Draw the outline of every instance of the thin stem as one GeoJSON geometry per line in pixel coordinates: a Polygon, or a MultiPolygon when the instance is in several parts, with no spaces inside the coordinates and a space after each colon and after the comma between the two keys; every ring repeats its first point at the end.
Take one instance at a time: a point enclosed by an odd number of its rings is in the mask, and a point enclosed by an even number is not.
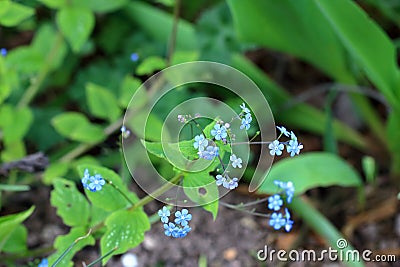
{"type": "Polygon", "coordinates": [[[240,207],[236,205],[229,204],[222,201],[219,201],[219,203],[223,206],[227,207],[228,208],[235,209],[235,210],[250,214],[256,216],[269,218],[270,216],[270,214],[267,214],[256,212],[253,210],[249,210],[243,209],[240,207]]]}
{"type": "Polygon", "coordinates": [[[172,57],[174,53],[175,50],[177,37],[180,12],[181,0],[176,0],[176,2],[174,8],[174,17],[172,30],[168,50],[167,65],[169,66],[171,65],[172,57]]]}
{"type": "MultiPolygon", "coordinates": [[[[258,141],[256,142],[241,142],[231,143],[231,145],[244,145],[251,144],[249,145],[264,144],[270,144],[273,142],[264,142],[258,141]]],[[[286,142],[282,142],[280,143],[284,143],[286,142]]]]}
{"type": "Polygon", "coordinates": [[[114,251],[118,249],[118,246],[115,247],[107,253],[101,257],[97,259],[85,267],[90,267],[95,265],[97,263],[101,261],[105,258],[112,254],[114,251]]]}
{"type": "Polygon", "coordinates": [[[118,186],[117,186],[111,181],[107,181],[108,183],[109,184],[121,194],[131,205],[132,207],[134,204],[123,191],[120,190],[118,186]]]}
{"type": "Polygon", "coordinates": [[[147,204],[155,199],[170,189],[174,186],[175,186],[178,181],[182,178],[182,174],[179,174],[172,178],[170,181],[159,188],[152,193],[143,198],[133,205],[130,209],[130,210],[134,210],[147,204]]]}
{"type": "Polygon", "coordinates": [[[37,77],[31,84],[27,89],[17,105],[19,109],[27,106],[33,99],[39,90],[46,78],[50,71],[51,70],[49,65],[54,59],[60,47],[63,42],[63,38],[61,33],[59,31],[56,36],[56,38],[54,44],[45,60],[44,64],[37,77]]]}

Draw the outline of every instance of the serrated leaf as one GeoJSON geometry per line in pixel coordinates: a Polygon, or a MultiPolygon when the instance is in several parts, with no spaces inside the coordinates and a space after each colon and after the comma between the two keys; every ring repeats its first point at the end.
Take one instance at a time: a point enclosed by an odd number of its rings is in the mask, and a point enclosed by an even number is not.
{"type": "Polygon", "coordinates": [[[324,152],[313,152],[311,153],[306,153],[293,158],[284,159],[273,165],[268,175],[258,190],[261,193],[273,194],[277,192],[277,187],[274,183],[274,180],[288,181],[292,181],[295,187],[295,194],[297,195],[301,194],[310,189],[317,187],[339,186],[350,187],[357,187],[363,184],[357,172],[347,163],[336,155],[324,152]]]}
{"type": "Polygon", "coordinates": [[[93,13],[88,9],[80,7],[67,6],[58,11],[56,17],[57,23],[61,31],[71,46],[74,53],[79,52],[85,43],[88,39],[94,27],[95,22],[95,18],[93,13]]]}
{"type": "Polygon", "coordinates": [[[67,112],[57,116],[53,118],[51,122],[55,129],[62,135],[73,140],[88,143],[94,143],[102,140],[106,138],[103,130],[100,126],[92,124],[89,121],[83,114],[75,112],[67,112]]]}
{"type": "Polygon", "coordinates": [[[147,57],[144,61],[140,63],[136,70],[136,74],[140,76],[141,75],[150,75],[157,71],[164,69],[167,65],[165,59],[159,57],[153,56],[149,57],[147,57]]]}
{"type": "Polygon", "coordinates": [[[102,255],[104,255],[116,247],[119,248],[109,256],[102,260],[104,265],[109,260],[112,255],[121,254],[138,245],[144,240],[144,233],[150,229],[150,225],[148,217],[143,211],[139,210],[130,211],[128,210],[120,210],[110,215],[105,222],[107,229],[106,233],[102,237],[100,242],[102,255]]]}
{"type": "Polygon", "coordinates": [[[3,249],[5,244],[17,227],[26,219],[31,215],[35,208],[33,205],[31,208],[25,211],[16,214],[8,215],[0,217],[0,253],[3,249]]]}
{"type": "MultiPolygon", "coordinates": [[[[54,247],[58,250],[48,258],[48,262],[49,262],[48,266],[52,266],[53,263],[63,254],[66,249],[70,246],[79,238],[86,236],[88,232],[87,228],[81,227],[76,227],[71,229],[67,235],[58,236],[54,243],[54,247]]],[[[58,266],[69,267],[74,265],[71,261],[75,253],[76,253],[86,246],[95,244],[95,240],[91,234],[85,238],[79,240],[72,248],[63,258],[58,264],[58,266]]]]}
{"type": "MultiPolygon", "coordinates": [[[[85,192],[92,204],[107,211],[115,211],[120,209],[129,207],[130,204],[123,196],[119,191],[109,184],[105,184],[101,190],[96,192],[92,192],[86,189],[85,188],[85,192]]],[[[77,167],[80,177],[83,177],[85,169],[89,170],[90,175],[100,174],[106,181],[110,181],[134,203],[138,201],[137,197],[134,193],[129,191],[127,187],[123,183],[119,175],[113,171],[103,167],[95,165],[84,164],[77,167]]]]}
{"type": "Polygon", "coordinates": [[[195,173],[184,173],[183,185],[185,194],[194,202],[202,206],[206,210],[212,213],[215,220],[218,212],[218,203],[219,195],[218,186],[216,185],[215,178],[209,175],[210,174],[206,171],[195,173]]]}
{"type": "Polygon", "coordinates": [[[93,115],[103,119],[107,119],[112,122],[118,119],[121,114],[121,111],[115,96],[110,91],[105,88],[98,85],[89,82],[86,86],[86,97],[87,101],[90,111],[93,115]]]}
{"type": "Polygon", "coordinates": [[[0,15],[0,25],[8,26],[9,27],[15,26],[19,24],[34,14],[34,9],[20,4],[15,2],[10,2],[7,9],[6,8],[6,12],[0,15]]]}
{"type": "Polygon", "coordinates": [[[57,208],[57,213],[63,220],[65,224],[72,227],[76,226],[80,226],[88,224],[90,212],[89,204],[85,197],[78,191],[74,182],[59,178],[59,179],[54,180],[54,188],[51,193],[51,200],[50,198],[51,205],[57,208]]]}
{"type": "Polygon", "coordinates": [[[21,225],[18,225],[14,231],[11,234],[9,238],[5,243],[3,249],[4,252],[11,253],[20,253],[27,250],[27,238],[28,232],[25,226],[21,225]]]}

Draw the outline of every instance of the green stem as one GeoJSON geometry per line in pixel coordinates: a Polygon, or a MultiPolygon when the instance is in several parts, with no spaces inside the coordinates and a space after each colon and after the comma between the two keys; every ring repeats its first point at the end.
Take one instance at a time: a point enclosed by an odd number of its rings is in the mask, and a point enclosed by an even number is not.
{"type": "Polygon", "coordinates": [[[57,54],[59,49],[63,42],[63,37],[62,35],[59,31],[56,36],[56,38],[54,44],[45,60],[44,64],[35,80],[34,80],[25,92],[24,94],[17,105],[18,108],[22,108],[27,106],[33,99],[39,90],[45,80],[51,69],[50,66],[51,63],[54,59],[57,54]]]}
{"type": "MultiPolygon", "coordinates": [[[[304,201],[299,197],[295,197],[289,205],[290,208],[302,218],[305,223],[309,225],[312,229],[326,240],[333,249],[343,252],[343,255],[349,255],[355,249],[350,245],[349,245],[342,249],[339,249],[337,243],[339,239],[345,239],[342,235],[328,219],[316,209],[308,202],[304,201]]],[[[353,267],[364,267],[364,263],[361,261],[344,261],[343,263],[347,265],[353,267]]],[[[361,255],[360,256],[360,260],[362,260],[361,255]]]]}
{"type": "Polygon", "coordinates": [[[165,184],[156,190],[152,193],[143,198],[133,205],[130,209],[130,210],[134,210],[145,205],[149,203],[170,189],[174,186],[175,186],[178,181],[182,178],[182,174],[179,174],[174,177],[165,184]]]}
{"type": "Polygon", "coordinates": [[[91,263],[85,267],[90,267],[95,265],[95,264],[99,262],[110,255],[116,250],[118,249],[118,247],[114,247],[114,248],[104,255],[91,263]]]}
{"type": "Polygon", "coordinates": [[[167,65],[169,66],[171,65],[172,57],[174,53],[175,50],[178,30],[178,26],[180,13],[181,0],[176,0],[175,6],[174,9],[174,15],[173,26],[170,39],[168,50],[167,65]]]}

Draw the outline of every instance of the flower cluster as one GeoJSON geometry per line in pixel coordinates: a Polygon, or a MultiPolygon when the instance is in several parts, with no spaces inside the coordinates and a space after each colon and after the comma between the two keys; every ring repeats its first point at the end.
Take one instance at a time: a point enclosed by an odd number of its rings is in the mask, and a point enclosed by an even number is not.
{"type": "Polygon", "coordinates": [[[282,210],[283,204],[283,200],[281,194],[284,194],[286,197],[286,202],[290,204],[294,195],[294,186],[292,182],[283,182],[277,180],[273,183],[283,190],[280,194],[274,194],[268,198],[268,208],[274,211],[270,218],[269,225],[273,227],[275,230],[279,230],[280,228],[284,227],[287,232],[291,230],[294,222],[291,220],[291,216],[288,209],[285,207],[285,215],[276,211],[282,210]]]}
{"type": "Polygon", "coordinates": [[[179,210],[175,212],[175,218],[174,222],[169,222],[170,212],[168,208],[164,206],[161,210],[158,211],[158,214],[162,223],[164,224],[164,232],[166,236],[171,236],[175,238],[182,238],[186,236],[191,230],[188,223],[192,219],[192,215],[189,213],[187,209],[182,209],[180,212],[179,210]]]}
{"type": "Polygon", "coordinates": [[[251,126],[250,124],[252,121],[252,117],[250,111],[245,105],[243,102],[240,106],[242,110],[240,114],[239,113],[239,117],[241,120],[241,124],[240,129],[242,129],[249,130],[251,126]]]}
{"type": "Polygon", "coordinates": [[[285,127],[281,126],[282,127],[278,126],[277,127],[280,131],[281,132],[278,138],[270,143],[268,147],[270,150],[270,155],[274,156],[274,155],[278,156],[282,155],[282,151],[284,150],[284,146],[286,145],[286,150],[290,155],[292,157],[299,154],[301,149],[303,149],[303,145],[302,144],[298,142],[296,135],[291,131],[287,131],[285,127]],[[283,142],[278,141],[283,135],[287,137],[291,137],[289,141],[283,142]]]}
{"type": "Polygon", "coordinates": [[[105,180],[103,178],[100,174],[95,174],[94,176],[90,176],[88,168],[87,170],[86,168],[84,172],[84,176],[81,180],[82,183],[84,188],[89,190],[92,192],[100,191],[105,184],[105,180]]]}

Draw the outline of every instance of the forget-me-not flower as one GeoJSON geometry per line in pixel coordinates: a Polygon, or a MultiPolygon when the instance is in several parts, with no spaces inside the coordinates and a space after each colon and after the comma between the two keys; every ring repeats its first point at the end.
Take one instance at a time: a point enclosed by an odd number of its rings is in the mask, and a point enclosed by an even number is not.
{"type": "Polygon", "coordinates": [[[182,211],[176,211],[175,216],[175,223],[179,225],[179,224],[183,226],[189,225],[188,224],[188,222],[192,219],[192,215],[189,213],[187,209],[183,209],[182,211]]]}
{"type": "Polygon", "coordinates": [[[214,128],[211,131],[211,135],[214,136],[216,140],[220,140],[227,137],[227,128],[226,130],[225,126],[221,126],[220,124],[215,124],[214,128]]]}
{"type": "Polygon", "coordinates": [[[286,220],[282,217],[282,214],[274,212],[271,216],[270,218],[269,225],[273,227],[276,230],[278,230],[286,224],[286,220]]]}
{"type": "Polygon", "coordinates": [[[274,195],[269,197],[268,199],[269,205],[268,203],[268,208],[271,210],[278,211],[281,207],[283,205],[283,201],[280,196],[281,195],[276,194],[274,195]]]}
{"type": "Polygon", "coordinates": [[[178,231],[179,228],[177,227],[176,226],[174,223],[170,222],[169,223],[165,223],[164,226],[165,231],[164,232],[166,236],[173,236],[176,231],[178,231]]]}
{"type": "Polygon", "coordinates": [[[219,155],[219,148],[216,146],[209,146],[203,151],[199,151],[198,153],[199,157],[203,158],[207,160],[212,160],[219,155]]]}
{"type": "Polygon", "coordinates": [[[42,259],[38,266],[39,267],[48,267],[48,260],[49,259],[45,258],[43,259],[42,259]]]}
{"type": "Polygon", "coordinates": [[[285,216],[286,222],[284,226],[285,226],[286,233],[287,232],[289,232],[292,228],[294,222],[290,219],[290,214],[288,209],[286,207],[285,209],[285,216]]]}
{"type": "Polygon", "coordinates": [[[270,143],[268,147],[270,150],[270,155],[274,156],[275,155],[280,156],[282,153],[283,148],[284,150],[284,145],[279,142],[278,140],[274,140],[274,141],[270,143]]]}
{"type": "Polygon", "coordinates": [[[89,170],[87,169],[86,168],[84,172],[84,176],[81,180],[82,184],[84,188],[89,189],[88,186],[89,186],[90,178],[89,170]]]}
{"type": "Polygon", "coordinates": [[[291,139],[293,140],[290,140],[288,145],[287,146],[287,152],[291,154],[289,155],[292,157],[297,154],[298,155],[303,147],[303,146],[300,142],[300,145],[297,140],[291,139]]]}
{"type": "Polygon", "coordinates": [[[280,130],[281,134],[286,135],[284,136],[289,137],[290,134],[285,127],[281,126],[276,126],[276,128],[280,130]]]}
{"type": "Polygon", "coordinates": [[[166,223],[168,223],[170,214],[170,210],[165,206],[164,205],[163,209],[158,211],[158,215],[160,216],[161,222],[166,223]]]}
{"type": "Polygon", "coordinates": [[[216,174],[216,180],[217,178],[216,182],[217,186],[223,185],[226,181],[226,177],[222,175],[218,174],[217,176],[216,174]]]}
{"type": "Polygon", "coordinates": [[[1,48],[0,51],[1,56],[5,57],[6,56],[8,52],[6,48],[1,48]]]}
{"type": "Polygon", "coordinates": [[[242,112],[247,113],[245,114],[250,113],[250,111],[245,105],[245,103],[242,103],[242,105],[240,105],[240,107],[242,110],[242,112]]]}
{"type": "Polygon", "coordinates": [[[139,55],[136,53],[132,53],[130,56],[131,61],[134,62],[138,61],[139,59],[139,55]]]}
{"type": "Polygon", "coordinates": [[[194,137],[195,141],[193,145],[195,149],[199,149],[197,150],[202,151],[207,147],[208,143],[208,140],[206,139],[205,138],[203,134],[201,134],[194,137]]]}
{"type": "Polygon", "coordinates": [[[249,130],[250,126],[251,126],[250,124],[252,120],[252,117],[250,113],[247,113],[245,117],[246,118],[242,118],[240,129],[244,129],[249,130]]]}
{"type": "Polygon", "coordinates": [[[100,191],[105,184],[105,180],[103,178],[100,174],[96,174],[95,176],[91,176],[90,178],[90,182],[88,186],[88,189],[93,192],[100,191]]]}
{"type": "Polygon", "coordinates": [[[242,159],[240,158],[236,158],[238,157],[234,154],[233,153],[230,157],[230,161],[232,162],[232,166],[235,168],[242,168],[242,159]]]}

